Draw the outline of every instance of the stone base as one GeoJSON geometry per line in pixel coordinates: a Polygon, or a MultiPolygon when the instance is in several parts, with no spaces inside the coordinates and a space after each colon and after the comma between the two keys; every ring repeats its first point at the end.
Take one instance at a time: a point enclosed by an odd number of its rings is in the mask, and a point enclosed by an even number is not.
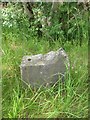
{"type": "Polygon", "coordinates": [[[44,86],[50,85],[55,83],[59,80],[59,76],[64,77],[66,70],[66,65],[68,69],[69,67],[69,62],[68,57],[64,50],[62,48],[57,51],[56,52],[52,51],[44,55],[40,54],[31,56],[24,56],[22,60],[21,67],[20,65],[21,71],[21,76],[22,80],[29,84],[31,84],[32,87],[40,87],[41,85],[44,86]]]}

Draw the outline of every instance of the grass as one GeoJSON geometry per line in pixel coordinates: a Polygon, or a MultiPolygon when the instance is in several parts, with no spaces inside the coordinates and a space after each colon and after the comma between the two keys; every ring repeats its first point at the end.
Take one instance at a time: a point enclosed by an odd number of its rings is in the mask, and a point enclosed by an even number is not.
{"type": "Polygon", "coordinates": [[[4,39],[3,37],[2,44],[3,53],[2,56],[2,78],[3,76],[2,82],[3,80],[2,89],[2,114],[3,118],[67,118],[84,118],[88,117],[88,100],[87,75],[87,62],[87,48],[87,42],[84,42],[81,47],[77,45],[72,45],[68,42],[63,46],[69,57],[70,63],[70,72],[67,71],[67,75],[65,79],[65,82],[63,83],[59,81],[58,82],[57,86],[53,86],[49,88],[40,88],[36,90],[33,90],[29,85],[25,88],[22,84],[20,73],[20,68],[19,66],[24,55],[29,55],[41,53],[46,53],[51,50],[56,50],[62,46],[59,41],[57,41],[51,46],[48,41],[44,40],[43,39],[39,41],[35,38],[30,38],[30,40],[29,41],[25,40],[17,40],[14,38],[9,37],[11,38],[4,39]]]}

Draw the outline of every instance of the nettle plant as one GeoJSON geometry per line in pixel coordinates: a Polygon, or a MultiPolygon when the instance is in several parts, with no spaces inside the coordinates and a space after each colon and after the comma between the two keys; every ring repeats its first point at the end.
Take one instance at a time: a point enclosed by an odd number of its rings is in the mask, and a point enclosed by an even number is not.
{"type": "Polygon", "coordinates": [[[51,3],[47,4],[43,3],[44,4],[38,4],[38,5],[37,7],[33,7],[34,21],[33,19],[30,23],[30,30],[31,30],[33,35],[41,37],[45,37],[49,39],[51,38],[51,39],[55,40],[59,38],[60,37],[64,39],[63,32],[62,28],[61,30],[62,24],[63,23],[60,23],[58,18],[58,14],[57,14],[58,12],[53,15],[55,17],[52,17],[51,12],[52,14],[51,7],[52,4],[51,3]]]}
{"type": "MultiPolygon", "coordinates": [[[[85,37],[86,33],[85,34],[86,30],[86,26],[85,22],[86,24],[85,13],[86,12],[83,8],[83,4],[82,7],[79,7],[77,3],[64,3],[58,7],[57,7],[56,11],[52,11],[52,4],[50,3],[48,4],[42,3],[40,4],[39,4],[35,7],[31,9],[33,9],[34,17],[34,21],[31,22],[31,26],[30,29],[31,29],[33,34],[37,36],[40,34],[40,36],[43,36],[47,38],[52,38],[50,39],[56,40],[60,38],[61,39],[66,41],[66,40],[70,41],[77,40],[77,42],[83,38],[81,37],[85,37]],[[48,23],[49,21],[49,25],[48,23]]],[[[86,17],[87,19],[87,16],[86,17]]]]}
{"type": "MultiPolygon", "coordinates": [[[[87,11],[86,12],[83,6],[81,7],[78,6],[77,3],[68,3],[58,4],[58,5],[55,10],[52,10],[53,5],[51,4],[53,3],[33,3],[32,7],[31,5],[31,11],[32,9],[34,18],[30,20],[29,16],[24,12],[25,10],[22,3],[14,3],[16,4],[11,3],[10,2],[9,7],[5,8],[2,9],[2,27],[4,31],[3,35],[4,34],[9,35],[14,35],[15,37],[19,37],[23,39],[28,39],[29,41],[30,36],[43,37],[50,41],[54,40],[54,41],[59,39],[65,42],[66,41],[71,41],[73,44],[73,41],[77,41],[77,45],[78,43],[80,44],[82,43],[82,39],[86,38],[88,33],[86,32],[88,27],[87,26],[88,22],[87,11]]],[[[30,9],[28,8],[27,8],[28,10],[30,9]]],[[[31,12],[30,10],[29,13],[31,12]]]]}
{"type": "Polygon", "coordinates": [[[32,35],[36,36],[40,36],[38,37],[42,36],[42,20],[44,16],[43,15],[41,9],[41,5],[40,8],[33,8],[34,20],[30,21],[30,27],[29,27],[32,32],[32,35]]]}

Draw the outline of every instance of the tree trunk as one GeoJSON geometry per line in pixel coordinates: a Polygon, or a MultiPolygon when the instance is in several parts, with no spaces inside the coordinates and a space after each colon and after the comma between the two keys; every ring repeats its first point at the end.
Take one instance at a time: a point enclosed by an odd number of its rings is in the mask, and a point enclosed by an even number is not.
{"type": "Polygon", "coordinates": [[[25,2],[23,3],[24,11],[28,16],[29,17],[29,21],[32,21],[34,18],[34,16],[32,8],[32,3],[28,2],[25,2]]]}

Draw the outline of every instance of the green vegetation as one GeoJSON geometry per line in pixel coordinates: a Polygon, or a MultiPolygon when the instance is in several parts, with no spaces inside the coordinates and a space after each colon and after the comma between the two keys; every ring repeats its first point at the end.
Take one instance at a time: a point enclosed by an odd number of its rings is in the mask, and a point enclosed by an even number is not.
{"type": "MultiPolygon", "coordinates": [[[[84,15],[86,16],[82,23],[81,24],[81,20],[76,22],[82,26],[83,23],[83,28],[82,32],[83,34],[81,46],[79,43],[80,43],[79,39],[81,34],[78,34],[73,40],[71,36],[69,41],[67,37],[68,36],[63,35],[63,30],[61,30],[58,39],[52,37],[52,33],[50,33],[50,35],[48,30],[51,29],[54,34],[55,29],[54,28],[59,25],[54,23],[54,27],[50,26],[50,28],[46,28],[49,37],[42,35],[42,37],[38,36],[35,32],[35,26],[36,22],[31,24],[31,28],[29,28],[29,22],[27,17],[24,12],[23,14],[22,11],[22,4],[16,3],[15,4],[11,3],[6,7],[8,8],[2,8],[2,24],[3,22],[2,31],[2,114],[3,118],[63,118],[84,118],[88,117],[88,85],[87,81],[88,77],[88,72],[87,68],[88,60],[87,54],[88,56],[88,40],[87,23],[85,26],[85,19],[87,22],[88,17],[87,10],[84,15]],[[26,88],[23,85],[23,81],[21,80],[20,69],[19,65],[20,66],[22,58],[25,55],[29,55],[43,53],[43,54],[48,52],[52,50],[56,50],[60,48],[61,47],[63,47],[67,53],[69,57],[70,65],[70,71],[67,71],[67,74],[64,83],[60,82],[60,80],[56,81],[59,83],[55,86],[54,84],[53,86],[49,88],[45,88],[33,89],[28,84],[26,88]],[[31,31],[34,30],[34,32],[31,31]],[[61,34],[62,37],[60,37],[61,34]]],[[[37,4],[35,4],[33,9],[37,8],[39,8],[37,4]]],[[[40,7],[47,7],[46,5],[40,4],[40,7]]],[[[62,12],[67,10],[62,6],[62,12]]],[[[75,11],[73,12],[72,10],[72,14],[73,14],[77,13],[75,11]]],[[[70,8],[71,10],[74,8],[70,8]]],[[[57,30],[58,32],[58,28],[56,28],[57,30]]],[[[81,31],[80,28],[79,31],[81,31]]],[[[67,9],[67,4],[66,7],[67,9]]],[[[58,16],[53,16],[56,17],[58,16]]],[[[67,21],[68,23],[68,18],[67,21]]],[[[72,31],[70,34],[71,35],[72,31]]]]}

